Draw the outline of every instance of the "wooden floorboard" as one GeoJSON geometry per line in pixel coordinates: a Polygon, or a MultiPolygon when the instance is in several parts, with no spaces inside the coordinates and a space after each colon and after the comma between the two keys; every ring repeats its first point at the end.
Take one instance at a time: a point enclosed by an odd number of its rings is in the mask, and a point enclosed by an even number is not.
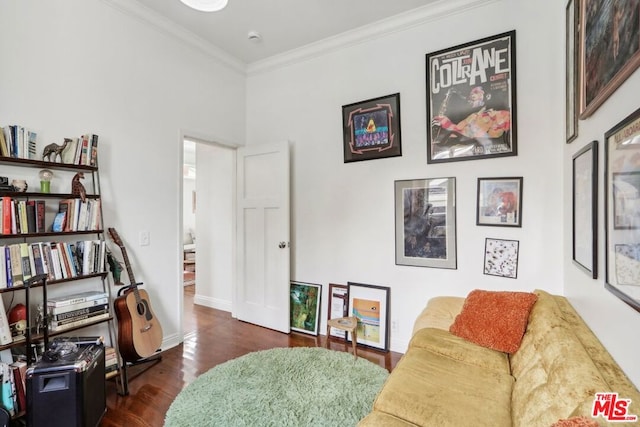
{"type": "MultiPolygon", "coordinates": [[[[230,313],[193,304],[194,286],[185,286],[184,321],[185,340],[183,344],[162,352],[161,362],[145,370],[136,366],[130,368],[129,395],[123,396],[118,394],[113,380],[107,382],[107,411],[100,425],[104,427],[163,427],[165,413],[178,393],[201,374],[219,364],[250,352],[278,347],[309,347],[326,346],[325,336],[316,337],[299,333],[285,334],[233,319],[230,313]]],[[[380,365],[391,371],[403,354],[392,352],[384,353],[369,349],[358,347],[358,355],[380,365]]],[[[339,351],[351,351],[351,344],[330,339],[329,348],[339,351]]]]}

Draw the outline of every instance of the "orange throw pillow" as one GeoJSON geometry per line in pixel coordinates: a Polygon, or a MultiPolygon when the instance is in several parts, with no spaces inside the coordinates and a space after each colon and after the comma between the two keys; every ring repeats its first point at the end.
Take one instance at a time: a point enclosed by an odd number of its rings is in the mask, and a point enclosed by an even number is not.
{"type": "Polygon", "coordinates": [[[487,348],[511,354],[516,352],[519,348],[527,326],[529,314],[537,299],[537,294],[523,292],[473,290],[469,293],[461,311],[450,328],[450,333],[487,348]]]}
{"type": "Polygon", "coordinates": [[[595,420],[587,418],[586,416],[576,416],[566,419],[562,419],[554,423],[551,427],[600,427],[598,423],[595,420]]]}

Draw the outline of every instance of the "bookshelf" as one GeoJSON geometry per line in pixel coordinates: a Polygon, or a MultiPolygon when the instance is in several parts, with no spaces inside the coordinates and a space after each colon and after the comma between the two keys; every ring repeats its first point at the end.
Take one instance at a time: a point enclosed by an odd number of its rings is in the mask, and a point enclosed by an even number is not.
{"type": "MultiPolygon", "coordinates": [[[[0,298],[9,293],[16,293],[11,300],[19,300],[18,292],[23,292],[27,313],[27,338],[0,345],[0,351],[20,347],[24,347],[29,364],[33,362],[31,344],[44,342],[45,336],[33,315],[37,310],[38,301],[36,291],[41,287],[41,307],[47,307],[47,294],[53,292],[58,296],[92,290],[105,293],[108,299],[108,315],[96,315],[94,321],[88,316],[86,321],[56,330],[48,330],[48,337],[65,336],[78,336],[83,329],[102,324],[107,324],[108,336],[104,343],[114,348],[117,356],[117,369],[106,374],[106,379],[115,378],[120,393],[127,394],[122,360],[118,352],[113,305],[114,300],[105,261],[106,249],[99,171],[96,160],[96,166],[62,163],[0,156],[1,175],[13,174],[28,178],[31,183],[25,192],[0,190],[0,203],[5,203],[6,198],[14,201],[14,207],[20,202],[43,201],[44,207],[41,224],[34,226],[30,220],[25,228],[14,226],[9,231],[5,226],[6,203],[0,217],[0,248],[18,245],[30,247],[31,268],[36,265],[34,251],[43,248],[39,256],[46,265],[45,248],[59,248],[60,272],[51,272],[51,265],[44,267],[47,280],[28,286],[18,283],[9,283],[8,277],[0,285],[0,298]],[[85,207],[89,216],[81,227],[82,221],[76,221],[74,226],[66,227],[65,231],[52,231],[52,225],[62,201],[77,200],[79,204],[78,215],[85,207]],[[54,179],[59,180],[54,188],[62,191],[56,192],[38,192],[39,186],[31,184],[39,182],[39,168],[54,171],[54,179]],[[85,201],[71,191],[71,176],[78,173],[85,175],[82,183],[86,191],[85,201]],[[62,258],[67,255],[66,265],[62,258]]],[[[7,263],[6,256],[4,264],[0,263],[0,274],[6,274],[7,263]]],[[[31,275],[39,274],[41,267],[31,275]]],[[[5,251],[1,251],[0,256],[5,256],[5,251]]]]}

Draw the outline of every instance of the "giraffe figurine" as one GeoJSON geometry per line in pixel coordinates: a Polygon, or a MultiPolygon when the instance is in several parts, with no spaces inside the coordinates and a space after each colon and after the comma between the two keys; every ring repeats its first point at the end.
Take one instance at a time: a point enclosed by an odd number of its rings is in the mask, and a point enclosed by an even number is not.
{"type": "Polygon", "coordinates": [[[79,196],[83,202],[87,201],[86,200],[86,190],[84,186],[79,180],[84,179],[84,174],[81,172],[75,174],[72,180],[71,187],[71,194],[75,196],[79,196]]]}
{"type": "Polygon", "coordinates": [[[68,138],[64,138],[64,141],[62,145],[59,145],[55,143],[52,143],[44,147],[42,159],[44,161],[46,157],[48,162],[56,162],[59,156],[61,163],[62,161],[62,152],[72,140],[68,138]],[[53,160],[51,159],[51,155],[53,155],[53,160]]]}

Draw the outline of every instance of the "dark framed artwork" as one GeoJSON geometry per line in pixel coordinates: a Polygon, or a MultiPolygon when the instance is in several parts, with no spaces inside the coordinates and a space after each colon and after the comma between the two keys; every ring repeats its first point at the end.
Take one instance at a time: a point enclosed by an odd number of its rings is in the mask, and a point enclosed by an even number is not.
{"type": "Polygon", "coordinates": [[[565,84],[566,92],[566,114],[565,129],[566,143],[571,143],[578,135],[578,93],[577,89],[578,85],[578,71],[579,47],[578,43],[579,37],[578,31],[579,25],[579,10],[580,0],[569,0],[566,7],[566,17],[565,62],[566,76],[565,84]]]}
{"type": "Polygon", "coordinates": [[[580,119],[585,119],[595,112],[603,103],[640,65],[640,0],[620,0],[612,1],[590,0],[580,0],[580,82],[580,119]]]}
{"type": "Polygon", "coordinates": [[[291,330],[318,336],[320,307],[322,286],[318,284],[305,283],[293,281],[290,284],[290,326],[291,330]]]}
{"type": "Polygon", "coordinates": [[[414,266],[457,269],[456,238],[456,182],[454,177],[447,178],[437,178],[395,181],[395,192],[396,264],[414,266]]]}
{"type": "Polygon", "coordinates": [[[519,241],[502,239],[486,238],[485,243],[484,274],[515,279],[517,278],[519,247],[519,241]]]}
{"type": "Polygon", "coordinates": [[[573,215],[572,219],[573,243],[572,248],[573,262],[579,267],[596,279],[598,274],[597,268],[598,200],[598,148],[597,141],[593,141],[573,155],[572,166],[572,184],[573,192],[572,197],[573,215]]]}
{"type": "Polygon", "coordinates": [[[478,178],[477,191],[476,224],[479,225],[512,227],[522,227],[523,177],[501,177],[499,178],[478,178]]]}
{"type": "Polygon", "coordinates": [[[461,45],[426,54],[427,121],[427,163],[433,163],[478,159],[517,155],[516,118],[516,79],[515,30],[461,45]]]}
{"type": "Polygon", "coordinates": [[[400,111],[400,94],[398,93],[342,106],[344,163],[351,162],[400,156],[402,155],[401,144],[400,111]]]}
{"type": "MultiPolygon", "coordinates": [[[[327,316],[327,320],[344,317],[347,317],[348,309],[348,287],[345,285],[333,284],[329,284],[329,306],[327,316]]],[[[329,332],[330,336],[346,339],[346,331],[331,327],[329,332]]]]}
{"type": "Polygon", "coordinates": [[[636,310],[640,312],[640,142],[640,108],[605,133],[605,185],[605,287],[636,310]]]}
{"type": "MultiPolygon", "coordinates": [[[[358,318],[357,337],[357,344],[385,351],[389,351],[390,330],[389,326],[390,320],[390,287],[348,282],[348,290],[349,316],[354,316],[358,318]]],[[[347,339],[352,340],[351,333],[347,339]]]]}

